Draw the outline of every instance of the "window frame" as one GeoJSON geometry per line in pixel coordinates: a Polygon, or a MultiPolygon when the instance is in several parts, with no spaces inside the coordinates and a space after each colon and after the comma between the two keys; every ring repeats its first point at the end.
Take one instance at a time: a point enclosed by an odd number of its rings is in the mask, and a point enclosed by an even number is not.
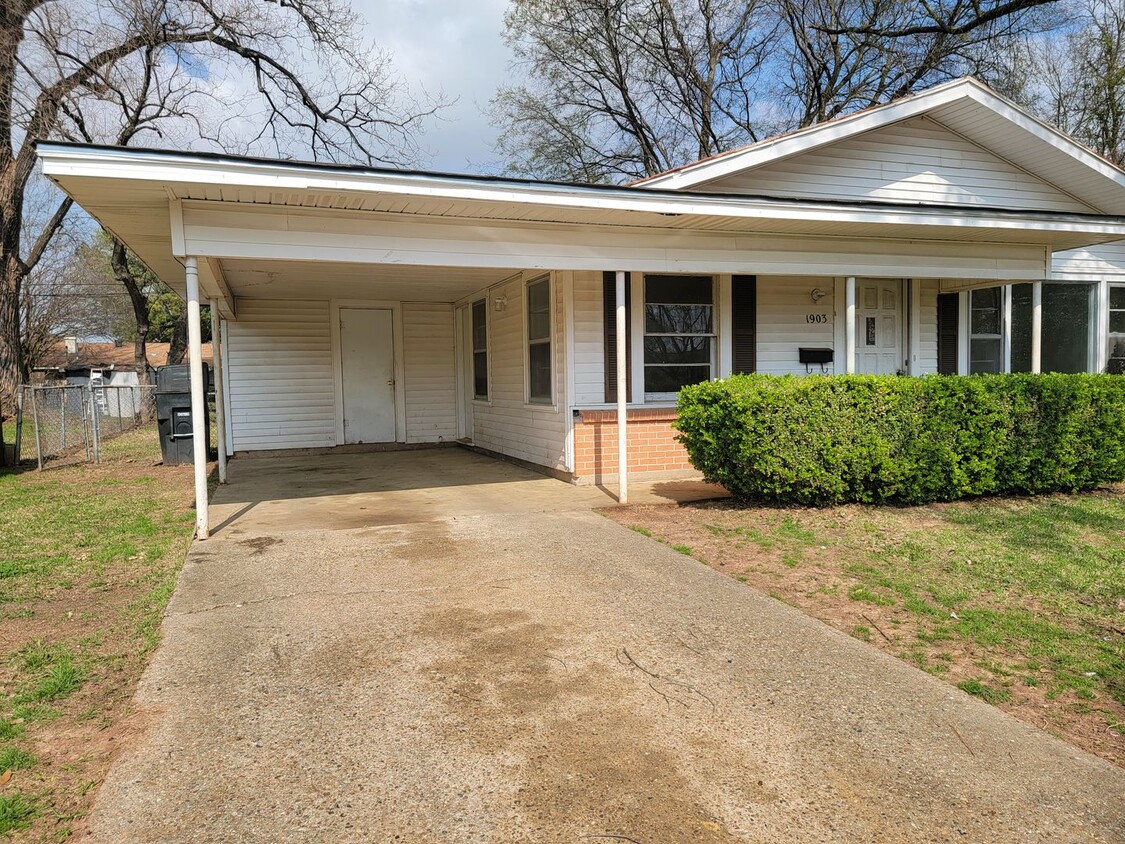
{"type": "Polygon", "coordinates": [[[1006,349],[1009,341],[1009,335],[1006,303],[1009,297],[1008,285],[998,285],[969,290],[969,318],[968,347],[969,351],[968,370],[969,374],[997,374],[1006,372],[1009,368],[1006,349]],[[974,312],[993,309],[974,308],[975,295],[986,291],[995,291],[997,296],[996,314],[998,331],[985,333],[973,331],[974,312]],[[996,358],[997,368],[993,371],[977,371],[973,369],[973,356],[972,351],[974,342],[979,340],[995,341],[997,345],[997,354],[996,358]]]}
{"type": "MultiPolygon", "coordinates": [[[[648,364],[646,339],[650,337],[705,337],[709,339],[708,380],[714,380],[719,369],[720,347],[719,327],[720,321],[720,285],[718,276],[698,273],[646,273],[641,276],[641,291],[639,313],[640,331],[637,340],[640,354],[641,386],[645,403],[676,402],[679,392],[654,392],[647,390],[647,370],[649,366],[680,366],[684,368],[700,366],[704,364],[648,364]],[[647,316],[648,298],[648,286],[650,278],[666,279],[671,278],[693,279],[697,280],[705,278],[710,280],[711,329],[709,333],[649,332],[647,316]]],[[[701,303],[684,303],[684,306],[697,306],[701,303]]]]}
{"type": "Polygon", "coordinates": [[[1113,360],[1120,360],[1124,358],[1114,358],[1111,353],[1115,339],[1125,345],[1125,331],[1113,331],[1113,313],[1120,313],[1125,314],[1125,307],[1115,308],[1113,304],[1113,293],[1115,289],[1125,291],[1125,283],[1109,283],[1107,301],[1106,343],[1105,358],[1106,363],[1105,372],[1111,372],[1110,365],[1113,360]]]}
{"type": "Polygon", "coordinates": [[[470,376],[473,387],[473,401],[482,402],[489,402],[491,398],[490,355],[489,342],[489,318],[488,297],[483,297],[469,303],[469,342],[470,376]],[[478,349],[476,345],[475,309],[479,306],[483,309],[483,347],[478,349]],[[485,391],[483,395],[477,392],[477,375],[476,370],[477,356],[483,354],[484,359],[484,371],[485,391]]]}
{"type": "Polygon", "coordinates": [[[523,302],[525,389],[525,404],[536,407],[553,407],[557,405],[554,338],[554,305],[552,301],[553,289],[551,274],[544,274],[528,280],[524,283],[523,294],[523,302]],[[531,289],[541,284],[546,286],[547,320],[547,333],[545,338],[533,339],[531,335],[531,289]],[[546,395],[536,397],[532,392],[532,366],[531,359],[533,346],[544,346],[548,348],[547,356],[549,361],[548,374],[549,383],[546,395]]]}

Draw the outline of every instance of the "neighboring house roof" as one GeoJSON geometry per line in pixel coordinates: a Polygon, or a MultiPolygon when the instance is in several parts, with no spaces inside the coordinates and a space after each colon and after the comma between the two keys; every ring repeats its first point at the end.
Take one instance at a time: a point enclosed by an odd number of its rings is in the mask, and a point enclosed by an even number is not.
{"type": "Polygon", "coordinates": [[[965,77],[877,106],[704,159],[633,183],[634,187],[665,190],[707,190],[709,184],[733,174],[748,171],[925,114],[954,133],[986,149],[1023,170],[1051,184],[1061,187],[1093,208],[1108,214],[1125,214],[1125,171],[972,77],[965,77]]]}
{"type": "MultiPolygon", "coordinates": [[[[65,341],[55,343],[44,357],[34,368],[38,370],[60,370],[94,368],[102,368],[120,370],[135,370],[133,343],[118,344],[111,342],[78,342],[76,354],[68,354],[65,341]]],[[[154,368],[166,365],[171,344],[159,342],[146,343],[146,355],[149,366],[154,368]]],[[[205,363],[212,364],[212,345],[206,342],[202,347],[202,355],[205,363]]]]}

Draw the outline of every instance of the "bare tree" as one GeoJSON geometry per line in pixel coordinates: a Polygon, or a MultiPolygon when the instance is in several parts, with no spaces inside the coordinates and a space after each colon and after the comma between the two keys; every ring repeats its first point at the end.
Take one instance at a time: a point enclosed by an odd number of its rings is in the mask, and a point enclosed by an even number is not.
{"type": "Polygon", "coordinates": [[[1042,11],[1055,0],[742,0],[515,0],[506,20],[506,33],[526,84],[500,90],[492,106],[502,132],[498,149],[512,171],[542,176],[612,181],[649,175],[717,153],[768,134],[813,124],[898,97],[952,76],[993,70],[997,51],[1029,31],[1040,31],[1058,22],[1042,11]]]}
{"type": "Polygon", "coordinates": [[[635,178],[714,153],[758,135],[750,112],[756,100],[755,90],[772,26],[760,26],[757,0],[516,0],[505,19],[506,35],[527,84],[500,89],[493,103],[493,114],[502,127],[500,147],[515,172],[598,182],[635,178]]]}
{"type": "Polygon", "coordinates": [[[280,157],[302,152],[317,158],[404,163],[417,157],[414,134],[441,103],[413,104],[392,72],[388,54],[373,51],[358,38],[355,15],[339,0],[70,0],[6,0],[0,7],[0,393],[8,392],[29,373],[21,336],[20,301],[24,283],[46,251],[70,211],[71,201],[62,198],[30,238],[23,230],[25,197],[35,174],[35,143],[48,138],[127,142],[176,130],[186,137],[202,135],[223,146],[248,150],[267,145],[280,157]],[[237,115],[223,117],[208,103],[222,92],[223,98],[238,97],[237,115]]]}

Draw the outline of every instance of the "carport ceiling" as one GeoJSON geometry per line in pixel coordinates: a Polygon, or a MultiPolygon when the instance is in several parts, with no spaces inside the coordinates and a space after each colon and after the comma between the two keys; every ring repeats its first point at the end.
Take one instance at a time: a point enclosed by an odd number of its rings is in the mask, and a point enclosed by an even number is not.
{"type": "Polygon", "coordinates": [[[222,260],[222,270],[235,298],[256,299],[355,299],[436,302],[453,302],[512,276],[512,269],[491,269],[290,261],[227,260],[222,260]]]}

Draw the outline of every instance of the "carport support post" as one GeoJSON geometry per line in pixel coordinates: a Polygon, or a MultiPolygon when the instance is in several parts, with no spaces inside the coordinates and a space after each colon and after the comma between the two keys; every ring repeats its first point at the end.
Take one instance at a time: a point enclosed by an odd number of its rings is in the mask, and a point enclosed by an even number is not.
{"type": "Polygon", "coordinates": [[[856,372],[856,277],[847,277],[845,283],[845,374],[852,374],[856,372]]]}
{"type": "Polygon", "coordinates": [[[1035,281],[1032,287],[1032,322],[1031,345],[1031,373],[1038,373],[1042,371],[1041,363],[1042,351],[1042,291],[1043,285],[1042,281],[1035,281]]]}
{"type": "Polygon", "coordinates": [[[619,489],[617,498],[620,504],[628,503],[627,436],[628,367],[626,293],[626,273],[618,270],[615,274],[616,302],[616,357],[618,468],[619,489]]]}
{"type": "Polygon", "coordinates": [[[193,457],[195,488],[196,518],[196,539],[208,539],[207,461],[205,428],[207,412],[204,387],[201,342],[200,297],[197,260],[193,255],[185,258],[188,336],[188,347],[190,370],[193,457]]]}
{"type": "Polygon", "coordinates": [[[217,300],[212,299],[210,303],[214,382],[216,415],[216,434],[219,483],[224,485],[227,481],[227,461],[224,390],[221,339],[221,321],[217,300]]]}

